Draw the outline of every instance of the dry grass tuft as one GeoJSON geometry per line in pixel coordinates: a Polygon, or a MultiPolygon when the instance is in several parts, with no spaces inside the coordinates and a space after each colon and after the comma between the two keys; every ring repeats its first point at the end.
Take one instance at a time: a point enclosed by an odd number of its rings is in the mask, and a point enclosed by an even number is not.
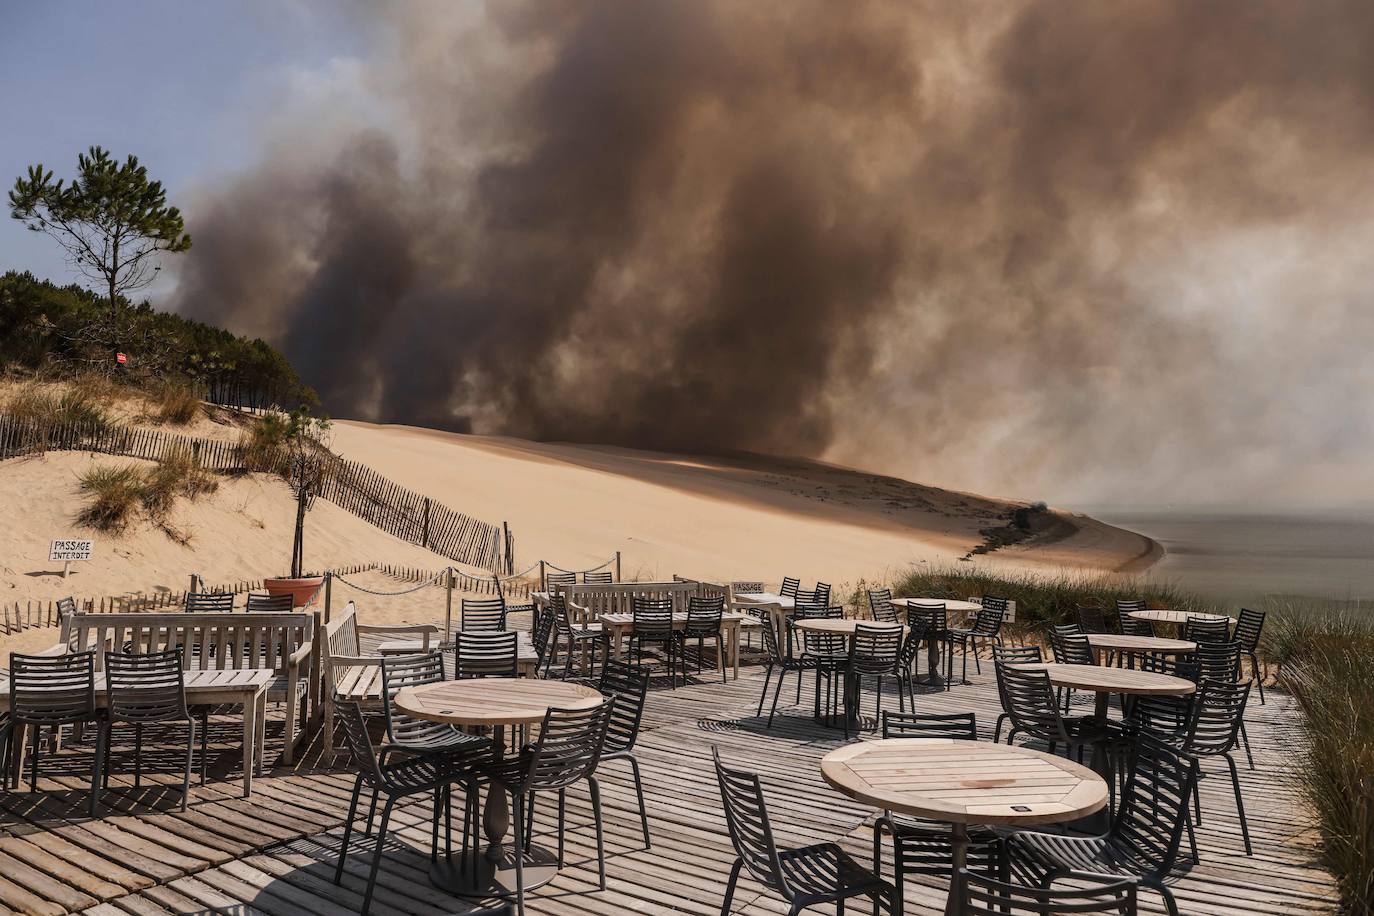
{"type": "Polygon", "coordinates": [[[81,488],[93,495],[92,502],[78,515],[78,521],[100,531],[120,534],[141,512],[172,539],[184,544],[190,542],[189,534],[173,528],[166,519],[179,498],[194,500],[217,489],[218,481],[214,473],[201,466],[187,449],[173,450],[154,467],[145,470],[132,466],[105,466],[93,468],[81,477],[81,488]]]}
{"type": "Polygon", "coordinates": [[[194,386],[183,381],[165,380],[150,392],[149,396],[155,418],[160,422],[173,425],[185,425],[192,422],[204,412],[199,390],[194,386]]]}
{"type": "Polygon", "coordinates": [[[81,490],[92,494],[92,502],[78,514],[78,522],[103,532],[119,533],[125,530],[143,504],[144,473],[136,467],[107,465],[93,468],[80,477],[81,490]]]}

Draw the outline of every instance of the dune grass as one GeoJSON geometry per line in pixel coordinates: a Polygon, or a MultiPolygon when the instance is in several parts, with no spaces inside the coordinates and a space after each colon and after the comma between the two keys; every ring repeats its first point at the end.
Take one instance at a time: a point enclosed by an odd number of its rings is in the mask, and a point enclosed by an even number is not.
{"type": "Polygon", "coordinates": [[[125,530],[134,518],[142,504],[144,474],[137,466],[96,466],[80,477],[80,488],[91,495],[91,501],[78,515],[78,522],[103,532],[119,533],[125,530]]]}
{"type": "MultiPolygon", "coordinates": [[[[1292,777],[1314,816],[1322,839],[1322,857],[1341,887],[1343,911],[1358,916],[1374,916],[1374,608],[1354,603],[1268,598],[1257,606],[1268,614],[1259,650],[1262,661],[1278,670],[1278,684],[1289,691],[1303,711],[1301,727],[1306,740],[1292,743],[1292,777]]],[[[1222,613],[1232,610],[1167,584],[1129,577],[1066,573],[1043,576],[1030,573],[994,572],[960,566],[914,569],[892,584],[895,595],[958,599],[995,594],[1017,601],[1017,627],[1032,635],[1052,624],[1073,621],[1079,605],[1112,608],[1117,598],[1142,599],[1152,606],[1222,613]]]]}
{"type": "Polygon", "coordinates": [[[184,381],[168,379],[151,389],[147,394],[154,416],[159,422],[172,425],[185,425],[196,419],[202,412],[201,392],[193,385],[184,381]]]}
{"type": "Polygon", "coordinates": [[[105,465],[93,467],[80,478],[81,489],[91,495],[91,502],[78,514],[78,521],[99,531],[114,533],[123,532],[141,513],[174,539],[186,544],[190,537],[168,524],[167,517],[179,498],[195,499],[216,489],[219,483],[216,475],[199,464],[187,449],[171,450],[156,466],[145,469],[130,465],[105,465]]]}
{"type": "Polygon", "coordinates": [[[43,430],[78,424],[91,428],[103,427],[109,424],[109,417],[101,403],[99,394],[82,386],[70,387],[60,392],[35,382],[30,382],[17,387],[5,401],[3,411],[20,422],[34,425],[43,430]]]}

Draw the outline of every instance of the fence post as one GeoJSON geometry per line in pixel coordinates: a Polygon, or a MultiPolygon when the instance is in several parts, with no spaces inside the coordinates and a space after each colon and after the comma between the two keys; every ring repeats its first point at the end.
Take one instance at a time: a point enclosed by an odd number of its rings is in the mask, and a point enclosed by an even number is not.
{"type": "Polygon", "coordinates": [[[332,582],[333,571],[326,571],[324,579],[324,621],[327,625],[331,619],[332,582]]]}
{"type": "Polygon", "coordinates": [[[422,542],[421,546],[428,549],[430,537],[430,517],[431,501],[429,497],[424,497],[423,510],[423,523],[422,542]]]}
{"type": "Polygon", "coordinates": [[[546,561],[540,559],[539,564],[539,571],[540,591],[547,591],[546,578],[546,561]]]}
{"type": "Polygon", "coordinates": [[[510,535],[509,530],[508,523],[503,520],[502,525],[502,545],[505,561],[505,567],[504,572],[508,575],[513,574],[514,564],[514,560],[511,551],[510,535]]]}
{"type": "Polygon", "coordinates": [[[451,624],[453,592],[454,586],[454,572],[453,567],[449,566],[446,570],[445,582],[446,586],[446,597],[445,632],[441,640],[441,645],[445,644],[449,641],[452,630],[451,624]]]}
{"type": "Polygon", "coordinates": [[[621,571],[621,553],[618,549],[615,553],[615,578],[617,582],[623,581],[621,571]]]}

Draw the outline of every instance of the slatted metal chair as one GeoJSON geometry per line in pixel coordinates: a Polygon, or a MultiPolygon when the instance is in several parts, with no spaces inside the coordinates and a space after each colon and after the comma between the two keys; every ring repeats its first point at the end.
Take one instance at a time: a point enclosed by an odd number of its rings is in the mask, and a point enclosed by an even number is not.
{"type": "Polygon", "coordinates": [[[1261,705],[1265,705],[1265,698],[1262,669],[1258,661],[1257,653],[1267,614],[1263,611],[1256,611],[1246,608],[1242,608],[1235,626],[1234,639],[1240,643],[1241,649],[1250,660],[1252,673],[1251,679],[1258,687],[1261,705]]]}
{"type": "MultiPolygon", "coordinates": [[[[1055,664],[1095,665],[1098,661],[1087,638],[1076,624],[1052,626],[1050,634],[1051,649],[1055,664]]],[[[1072,698],[1076,691],[1070,688],[1059,691],[1065,712],[1069,712],[1072,698]]]]}
{"type": "MultiPolygon", "coordinates": [[[[360,914],[364,916],[370,911],[378,872],[394,806],[397,802],[416,795],[433,794],[433,805],[431,823],[431,861],[437,861],[440,816],[449,809],[448,794],[451,775],[441,758],[394,745],[385,746],[379,750],[373,745],[362,710],[356,702],[340,702],[335,709],[355,765],[359,771],[355,781],[334,877],[335,885],[341,884],[359,801],[364,787],[371,788],[374,808],[379,795],[385,799],[360,914]]],[[[451,818],[445,818],[445,852],[451,854],[451,818]]],[[[369,810],[368,827],[370,832],[374,811],[369,810]]]]}
{"type": "Polygon", "coordinates": [[[952,675],[952,657],[954,646],[958,644],[962,659],[962,670],[961,679],[967,682],[967,665],[969,649],[972,649],[976,672],[982,673],[978,655],[980,640],[995,646],[1001,643],[1000,633],[1008,607],[1007,599],[985,596],[972,626],[967,628],[949,628],[948,637],[950,642],[951,670],[952,675]]]}
{"type": "Polygon", "coordinates": [[[512,802],[511,824],[515,827],[516,901],[518,912],[524,914],[524,852],[528,847],[535,797],[540,792],[558,791],[558,865],[563,866],[566,788],[585,780],[589,788],[597,838],[599,885],[603,891],[606,886],[604,838],[600,789],[595,774],[602,753],[613,704],[608,700],[590,709],[574,710],[551,708],[544,715],[534,747],[516,756],[493,762],[481,770],[482,776],[490,782],[489,792],[504,791],[510,795],[512,802]]]}
{"type": "MultiPolygon", "coordinates": [[[[12,734],[22,735],[24,727],[31,730],[32,744],[30,751],[30,788],[36,792],[41,746],[40,732],[48,726],[59,731],[62,726],[91,723],[100,726],[106,714],[96,706],[94,679],[94,652],[86,651],[52,656],[12,654],[10,658],[10,727],[12,734]]],[[[99,729],[92,765],[92,779],[89,805],[92,818],[96,815],[101,768],[104,755],[104,729],[99,729]]],[[[17,789],[19,778],[19,755],[17,746],[11,754],[14,763],[10,785],[17,789]]]]}
{"type": "Polygon", "coordinates": [[[1086,634],[1090,633],[1105,634],[1113,631],[1108,623],[1105,610],[1101,607],[1096,605],[1078,605],[1077,610],[1077,620],[1081,631],[1086,634]]]}
{"type": "Polygon", "coordinates": [[[736,855],[727,885],[721,912],[728,915],[741,872],[745,870],[766,888],[782,897],[789,905],[789,914],[797,914],[812,905],[834,903],[838,912],[843,912],[843,902],[852,897],[866,896],[874,899],[875,909],[882,902],[897,916],[902,913],[902,902],[892,885],[864,867],[834,843],[821,843],[803,847],[779,850],[775,842],[759,778],[752,772],[725,766],[717,748],[713,747],[713,758],[727,826],[736,855]]]}
{"type": "Polygon", "coordinates": [[[278,613],[291,613],[294,609],[294,597],[290,594],[270,595],[270,594],[248,593],[245,608],[247,612],[278,613]]]}
{"type": "MultiPolygon", "coordinates": [[[[1021,664],[1034,664],[1043,662],[1042,649],[1037,645],[1012,646],[996,645],[992,649],[994,663],[1021,664]]],[[[996,719],[993,739],[994,743],[1000,742],[1000,733],[1003,725],[1010,716],[1008,699],[1003,688],[1003,680],[999,677],[997,683],[1001,712],[996,719]]],[[[1010,733],[1008,742],[1012,741],[1010,733]]]]}
{"type": "Polygon", "coordinates": [[[796,672],[798,680],[798,698],[800,694],[800,683],[806,670],[814,667],[814,663],[781,651],[778,634],[773,621],[765,618],[762,625],[765,653],[765,680],[760,697],[756,716],[762,716],[762,708],[767,697],[769,685],[776,670],[778,679],[774,687],[774,696],[766,726],[771,728],[781,690],[787,673],[796,672]]]}
{"type": "Polygon", "coordinates": [[[921,644],[925,641],[927,624],[922,617],[910,618],[900,654],[897,674],[899,681],[899,690],[903,690],[913,710],[915,709],[915,694],[914,689],[915,667],[920,654],[921,644]]]}
{"type": "Polygon", "coordinates": [[[568,572],[551,572],[546,574],[545,579],[545,585],[548,590],[552,592],[560,589],[565,586],[576,585],[576,573],[568,572]]]}
{"type": "Polygon", "coordinates": [[[818,581],[814,590],[817,600],[827,604],[830,602],[831,594],[831,584],[818,581]]]}
{"type": "Polygon", "coordinates": [[[609,637],[598,624],[586,626],[571,623],[567,609],[566,596],[560,593],[551,595],[549,601],[555,628],[554,640],[546,654],[545,673],[547,677],[559,644],[564,643],[566,650],[564,677],[570,677],[574,657],[582,649],[590,646],[590,676],[594,673],[596,665],[596,650],[600,647],[603,663],[609,656],[609,637]]]}
{"type": "Polygon", "coordinates": [[[867,593],[872,618],[876,621],[892,623],[898,622],[898,617],[895,607],[892,602],[892,594],[889,588],[869,589],[867,593]]]}
{"type": "Polygon", "coordinates": [[[1116,914],[1120,916],[1135,916],[1138,912],[1138,884],[1135,880],[1083,879],[1079,888],[1057,890],[1019,885],[987,877],[961,868],[954,878],[946,913],[955,916],[1044,916],[1048,914],[1116,914]]]}
{"type": "MultiPolygon", "coordinates": [[[[881,705],[884,679],[888,677],[898,677],[903,634],[901,627],[877,627],[860,623],[856,625],[848,647],[848,655],[844,672],[844,732],[848,739],[850,719],[859,723],[863,680],[866,676],[877,678],[876,709],[878,717],[882,715],[881,705]]],[[[899,706],[905,712],[905,697],[899,689],[899,706]]]]}
{"type": "MultiPolygon", "coordinates": [[[[1100,746],[1113,773],[1118,772],[1120,735],[1111,727],[1090,716],[1071,717],[1062,715],[1048,674],[1041,670],[1020,668],[1014,663],[995,661],[1000,691],[1005,701],[1008,718],[1012,727],[1008,737],[1009,745],[1017,734],[1047,743],[1050,753],[1055,753],[1058,746],[1063,744],[1067,756],[1076,750],[1081,763],[1084,749],[1100,746]]],[[[1109,789],[1114,793],[1116,779],[1108,779],[1109,789]]]]}
{"type": "Polygon", "coordinates": [[[601,678],[597,686],[600,693],[611,698],[612,704],[601,760],[602,764],[617,760],[627,760],[631,767],[640,812],[645,848],[651,848],[645,799],[638,762],[633,752],[638,736],[649,683],[649,673],[617,660],[610,660],[603,666],[601,678]]]}
{"type": "Polygon", "coordinates": [[[536,660],[535,671],[537,672],[545,666],[550,649],[550,638],[554,632],[555,618],[553,610],[546,606],[534,608],[531,626],[531,642],[536,654],[536,660]]]}
{"type": "Polygon", "coordinates": [[[684,682],[687,676],[686,663],[686,643],[693,638],[697,641],[697,672],[701,673],[704,642],[708,638],[715,640],[718,664],[723,682],[727,680],[724,659],[724,642],[722,625],[725,603],[725,596],[690,596],[687,620],[682,630],[675,630],[682,663],[684,682]]]}
{"type": "Polygon", "coordinates": [[[613,573],[609,571],[597,571],[583,573],[583,583],[588,585],[595,584],[613,584],[613,573]]]}
{"type": "Polygon", "coordinates": [[[1131,766],[1110,830],[1101,836],[1083,837],[1025,831],[1011,834],[1006,842],[1012,873],[1048,887],[1058,879],[1099,881],[1108,876],[1130,877],[1160,893],[1168,913],[1179,916],[1179,908],[1166,882],[1172,879],[1185,829],[1191,831],[1189,801],[1196,789],[1196,771],[1188,759],[1150,735],[1142,735],[1136,745],[1131,766]]]}
{"type": "Polygon", "coordinates": [[[487,599],[476,599],[464,598],[461,602],[461,630],[465,632],[492,631],[498,632],[506,630],[506,604],[502,597],[487,599]]]}
{"type": "Polygon", "coordinates": [[[480,677],[502,677],[513,678],[518,676],[518,633],[514,631],[496,632],[462,630],[456,634],[454,653],[454,679],[464,679],[480,677]]]}
{"type": "MultiPolygon", "coordinates": [[[[1241,681],[1242,659],[1242,647],[1239,641],[1232,640],[1227,642],[1200,643],[1190,659],[1185,673],[1193,680],[1200,685],[1208,681],[1223,683],[1235,683],[1241,681]]],[[[1246,754],[1249,768],[1254,769],[1254,762],[1243,718],[1239,722],[1239,737],[1246,754]]]]}
{"type": "MultiPolygon", "coordinates": [[[[873,824],[873,869],[875,874],[882,875],[882,845],[884,832],[892,836],[894,856],[894,883],[898,898],[904,895],[904,875],[917,874],[944,877],[949,876],[952,864],[951,827],[947,824],[885,811],[873,824]]],[[[882,737],[886,739],[903,738],[946,738],[971,741],[977,741],[976,716],[972,713],[938,714],[895,714],[885,711],[881,716],[882,737]]],[[[1001,875],[1002,842],[1000,837],[994,830],[975,828],[970,832],[970,844],[967,851],[968,861],[987,875],[1001,875]]]]}
{"type": "Polygon", "coordinates": [[[784,597],[790,597],[795,598],[800,590],[800,578],[784,577],[780,586],[779,594],[784,597]]]}
{"type": "MultiPolygon", "coordinates": [[[[100,743],[105,747],[104,782],[109,785],[112,727],[117,724],[133,724],[135,733],[134,764],[134,785],[140,786],[143,759],[142,744],[143,725],[182,722],[186,725],[186,753],[180,810],[187,810],[191,772],[197,735],[197,719],[187,706],[183,670],[183,648],[177,645],[173,650],[141,654],[106,652],[104,658],[107,697],[106,714],[99,726],[106,734],[100,743]]],[[[200,783],[205,784],[208,727],[202,717],[200,783]]]]}
{"type": "MultiPolygon", "coordinates": [[[[952,672],[953,655],[947,609],[944,602],[908,602],[908,622],[921,618],[925,623],[925,639],[938,645],[937,659],[939,667],[944,667],[944,687],[948,690],[952,672]]],[[[932,683],[941,673],[937,670],[927,670],[932,683]]]]}
{"type": "Polygon", "coordinates": [[[1200,617],[1189,616],[1184,624],[1183,639],[1201,644],[1208,643],[1225,643],[1231,641],[1229,619],[1214,620],[1200,617]]]}
{"type": "Polygon", "coordinates": [[[635,595],[632,603],[633,627],[628,640],[628,652],[633,654],[637,648],[637,659],[643,665],[645,643],[660,644],[664,650],[672,688],[676,689],[676,651],[679,641],[674,631],[672,598],[653,598],[635,595]]]}
{"type": "MultiPolygon", "coordinates": [[[[818,633],[803,631],[801,642],[802,649],[801,660],[811,670],[815,672],[815,708],[820,709],[821,681],[823,677],[827,682],[827,709],[836,696],[836,683],[848,662],[848,641],[843,635],[818,633]]],[[[799,604],[792,617],[792,625],[809,618],[830,619],[842,619],[844,615],[843,607],[809,606],[804,607],[799,604]]],[[[802,680],[798,679],[796,702],[800,703],[802,680]]]]}
{"type": "Polygon", "coordinates": [[[1142,620],[1123,615],[1120,619],[1121,630],[1123,635],[1155,637],[1154,625],[1148,620],[1142,620]]]}
{"type": "Polygon", "coordinates": [[[225,613],[232,612],[235,598],[233,593],[188,592],[185,597],[185,608],[186,612],[225,613]]]}

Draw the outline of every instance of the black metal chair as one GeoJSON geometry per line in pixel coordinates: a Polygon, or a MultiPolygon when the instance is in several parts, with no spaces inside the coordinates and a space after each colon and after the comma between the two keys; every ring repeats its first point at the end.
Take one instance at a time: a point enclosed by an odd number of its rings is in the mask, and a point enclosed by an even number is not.
{"type": "Polygon", "coordinates": [[[771,727],[785,675],[789,672],[797,672],[799,690],[804,671],[814,666],[812,663],[785,653],[780,648],[778,635],[772,619],[765,619],[762,624],[766,656],[765,663],[765,680],[761,693],[756,715],[761,717],[763,705],[766,699],[770,682],[776,669],[778,678],[774,690],[774,696],[766,727],[771,727]]]}
{"type": "Polygon", "coordinates": [[[1091,633],[1105,634],[1113,631],[1107,621],[1106,612],[1102,607],[1093,605],[1078,605],[1077,610],[1077,620],[1081,631],[1086,634],[1091,633]]]}
{"type": "MultiPolygon", "coordinates": [[[[182,646],[171,650],[144,654],[104,653],[107,698],[106,715],[98,726],[106,733],[99,743],[105,747],[104,784],[109,785],[112,727],[116,724],[133,724],[135,733],[134,766],[134,785],[141,785],[143,725],[179,722],[185,723],[187,744],[180,810],[187,810],[191,772],[196,742],[197,722],[187,706],[184,682],[182,646]]],[[[207,742],[206,728],[202,727],[200,783],[204,784],[206,776],[207,742]]]]}
{"type": "Polygon", "coordinates": [[[1189,616],[1186,621],[1183,632],[1183,639],[1201,644],[1210,643],[1225,643],[1231,640],[1229,618],[1217,620],[1199,617],[1189,616]]]}
{"type": "Polygon", "coordinates": [[[609,660],[603,668],[601,678],[597,686],[600,693],[611,698],[612,704],[601,760],[602,764],[615,760],[626,760],[630,764],[640,811],[642,829],[646,849],[651,847],[645,799],[638,762],[633,752],[638,736],[649,683],[649,674],[645,671],[617,660],[609,660]]]}
{"type": "Polygon", "coordinates": [[[1108,876],[1129,877],[1159,892],[1170,915],[1180,916],[1171,890],[1166,885],[1177,862],[1184,830],[1191,830],[1188,810],[1190,797],[1196,790],[1196,771],[1189,760],[1162,742],[1143,734],[1135,747],[1132,765],[1109,832],[1097,837],[1082,837],[1025,831],[1011,834],[1006,842],[1013,875],[1027,876],[1047,887],[1060,878],[1099,881],[1108,876]]]}
{"type": "MultiPolygon", "coordinates": [[[[909,602],[907,606],[909,623],[918,618],[925,622],[925,640],[938,646],[936,657],[938,661],[937,668],[945,667],[944,685],[947,690],[952,676],[952,664],[953,656],[947,610],[944,602],[909,602]]],[[[932,684],[939,675],[939,670],[931,670],[928,663],[928,674],[932,684]]]]}
{"type": "Polygon", "coordinates": [[[590,709],[573,710],[550,708],[543,718],[536,743],[519,755],[494,762],[481,770],[481,775],[490,781],[489,791],[506,791],[512,798],[511,823],[515,830],[515,856],[517,883],[516,902],[519,913],[524,914],[524,851],[528,849],[536,793],[558,791],[558,865],[563,865],[565,832],[565,796],[568,787],[585,780],[589,788],[597,838],[599,885],[603,891],[606,886],[604,838],[600,792],[595,773],[602,753],[613,704],[608,700],[590,709]]]}
{"type": "Polygon", "coordinates": [[[545,588],[552,592],[555,592],[563,587],[576,584],[576,573],[568,572],[548,572],[545,577],[545,588]]]}
{"type": "Polygon", "coordinates": [[[898,622],[898,616],[892,601],[892,594],[889,588],[869,589],[867,593],[872,618],[876,621],[892,623],[898,622]]]}
{"type": "MultiPolygon", "coordinates": [[[[1191,714],[1184,730],[1170,734],[1150,733],[1174,747],[1191,760],[1196,772],[1195,782],[1201,778],[1200,758],[1221,756],[1228,763],[1246,854],[1253,855],[1236,764],[1231,754],[1240,742],[1240,733],[1251,684],[1247,682],[1203,680],[1191,705],[1191,714]]],[[[1200,792],[1195,787],[1194,798],[1195,822],[1201,826],[1200,792]]]]}
{"type": "Polygon", "coordinates": [[[689,600],[688,617],[683,629],[675,631],[682,663],[684,682],[687,678],[686,661],[686,643],[693,638],[697,641],[697,672],[701,673],[704,640],[715,639],[718,664],[723,682],[727,680],[724,659],[724,644],[722,626],[725,602],[724,596],[710,596],[706,597],[692,596],[689,600]]]}
{"type": "MultiPolygon", "coordinates": [[[[877,678],[876,709],[878,717],[882,715],[881,705],[884,679],[888,677],[898,677],[904,631],[897,626],[887,627],[871,626],[860,623],[856,625],[848,647],[848,655],[844,672],[843,718],[845,735],[848,739],[851,718],[861,728],[860,714],[863,678],[873,677],[877,678]]],[[[905,712],[905,697],[899,689],[899,707],[905,712]]]]}
{"type": "Polygon", "coordinates": [[[672,689],[676,689],[676,651],[679,641],[674,631],[673,602],[672,598],[652,598],[644,596],[634,596],[632,605],[633,627],[629,636],[627,651],[632,654],[637,650],[637,658],[642,666],[644,659],[644,649],[646,642],[663,646],[672,689]]]}
{"type": "Polygon", "coordinates": [[[784,577],[780,586],[779,594],[784,597],[796,598],[800,589],[800,578],[784,577]]]}
{"type": "Polygon", "coordinates": [[[595,672],[596,662],[596,649],[600,647],[603,663],[609,658],[609,637],[598,625],[588,626],[572,624],[568,614],[565,595],[552,593],[549,600],[556,632],[553,642],[546,654],[546,678],[559,643],[566,643],[566,656],[564,674],[565,678],[571,675],[573,659],[577,652],[587,646],[591,647],[589,676],[595,672]]]}
{"type": "Polygon", "coordinates": [[[1134,916],[1138,913],[1137,882],[1131,879],[1111,880],[1082,879],[1078,888],[1062,890],[1023,886],[989,878],[961,868],[954,878],[946,913],[955,916],[1042,916],[1046,914],[1116,914],[1120,916],[1134,916]]]}
{"type": "Polygon", "coordinates": [[[583,583],[588,585],[599,584],[613,584],[613,573],[609,571],[597,571],[583,573],[583,583]]]}
{"type": "MultiPolygon", "coordinates": [[[[94,652],[88,651],[51,656],[11,654],[9,724],[12,735],[22,736],[24,727],[31,729],[30,768],[30,788],[36,792],[41,744],[40,732],[47,726],[59,731],[62,726],[90,723],[100,726],[106,714],[95,705],[94,652]]],[[[96,813],[106,730],[98,727],[98,736],[92,764],[92,777],[89,807],[91,817],[96,813]]],[[[11,786],[17,789],[19,778],[17,740],[12,740],[11,754],[15,765],[11,774],[11,786]]]]}
{"type": "MultiPolygon", "coordinates": [[[[334,878],[335,885],[341,884],[359,801],[364,787],[372,789],[373,809],[379,796],[386,796],[360,914],[364,916],[370,911],[378,871],[395,803],[416,795],[433,793],[433,809],[431,824],[431,861],[437,860],[440,815],[448,810],[448,789],[452,775],[441,758],[396,745],[385,746],[378,751],[374,748],[362,710],[357,703],[341,702],[335,706],[336,715],[343,727],[345,739],[359,772],[354,786],[334,878]]],[[[445,818],[445,852],[451,854],[451,818],[445,818]]],[[[370,807],[367,828],[370,833],[373,811],[370,807]]],[[[465,842],[468,831],[464,829],[465,842]]]]}
{"type": "Polygon", "coordinates": [[[454,679],[463,679],[481,677],[504,677],[513,678],[518,676],[518,633],[514,631],[500,632],[462,630],[456,634],[454,652],[454,679]]]}
{"type": "Polygon", "coordinates": [[[1241,649],[1248,657],[1251,663],[1252,679],[1258,687],[1261,704],[1265,704],[1263,673],[1257,657],[1258,648],[1267,614],[1263,611],[1256,611],[1242,607],[1234,631],[1234,639],[1240,643],[1241,649]]]}
{"type": "Polygon", "coordinates": [[[464,598],[461,602],[461,630],[465,632],[500,632],[506,630],[506,604],[502,597],[486,599],[474,599],[464,598]]]}
{"type": "Polygon", "coordinates": [[[746,870],[767,889],[779,895],[790,905],[789,914],[797,914],[814,904],[835,903],[838,912],[843,912],[843,902],[851,897],[866,896],[874,900],[875,905],[884,900],[893,916],[902,916],[902,901],[893,886],[861,865],[834,843],[822,843],[798,848],[779,850],[774,839],[759,779],[755,773],[727,767],[721,760],[718,748],[713,747],[713,756],[727,827],[737,856],[728,880],[721,911],[723,916],[729,913],[741,871],[746,870]]]}
{"type": "Polygon", "coordinates": [[[535,672],[546,666],[546,659],[550,650],[550,638],[553,632],[555,623],[553,609],[546,607],[534,607],[531,625],[531,642],[536,654],[536,661],[535,672]]]}
{"type": "Polygon", "coordinates": [[[294,597],[290,594],[271,595],[250,592],[246,598],[245,610],[250,613],[291,613],[294,609],[294,597]]]}
{"type": "Polygon", "coordinates": [[[981,667],[978,656],[979,639],[997,646],[1001,643],[1000,633],[1007,610],[1007,600],[988,596],[983,598],[983,605],[978,612],[973,625],[967,628],[950,628],[947,633],[950,644],[951,666],[950,672],[952,676],[952,657],[954,646],[958,645],[963,660],[961,679],[967,681],[967,665],[969,648],[973,650],[976,671],[981,674],[981,667]]]}
{"type": "Polygon", "coordinates": [[[225,613],[232,612],[235,596],[231,593],[188,592],[185,597],[185,611],[192,612],[225,613]]]}
{"type": "MultiPolygon", "coordinates": [[[[1076,624],[1069,624],[1051,627],[1050,639],[1052,654],[1056,664],[1094,665],[1098,662],[1086,636],[1081,631],[1076,624]]],[[[1060,691],[1065,713],[1069,712],[1072,698],[1075,692],[1071,687],[1060,691]]]]}
{"type": "MultiPolygon", "coordinates": [[[[894,881],[897,897],[904,896],[904,875],[920,874],[947,878],[952,867],[951,829],[948,824],[885,812],[874,822],[873,869],[875,874],[882,875],[882,839],[884,830],[892,836],[894,853],[894,881]]],[[[881,715],[882,738],[946,738],[971,741],[977,741],[976,719],[974,713],[938,714],[894,714],[886,712],[881,715]]],[[[967,852],[968,861],[989,875],[1001,876],[1002,841],[995,831],[975,828],[970,831],[970,842],[967,852]]]]}
{"type": "Polygon", "coordinates": [[[904,690],[914,712],[915,706],[915,696],[914,687],[915,669],[921,646],[926,637],[926,621],[919,617],[910,618],[901,650],[897,674],[899,681],[899,689],[904,690]]]}
{"type": "Polygon", "coordinates": [[[1154,637],[1155,633],[1153,624],[1147,620],[1142,620],[1123,615],[1119,618],[1122,635],[1154,637]]]}
{"type": "MultiPolygon", "coordinates": [[[[992,649],[994,664],[999,662],[1011,664],[1028,664],[1043,663],[1042,649],[1037,645],[1012,646],[996,645],[992,649]]],[[[993,739],[994,743],[1000,742],[1000,733],[1003,725],[1010,716],[1008,699],[1003,688],[1003,681],[999,676],[997,683],[1001,712],[996,719],[993,739]]],[[[1011,739],[1009,734],[1009,744],[1011,739]]]]}
{"type": "MultiPolygon", "coordinates": [[[[1101,747],[1111,773],[1118,773],[1118,745],[1122,738],[1115,729],[1088,716],[1070,717],[1062,715],[1048,674],[1041,670],[1020,668],[1016,663],[996,661],[995,666],[1011,729],[1008,736],[1008,744],[1018,734],[1044,742],[1052,754],[1061,743],[1065,747],[1066,757],[1076,749],[1081,763],[1084,748],[1101,747]]],[[[1109,788],[1114,794],[1116,779],[1108,779],[1109,788]]]]}
{"type": "MultiPolygon", "coordinates": [[[[821,707],[821,679],[825,678],[827,685],[826,708],[831,708],[836,697],[836,684],[848,662],[849,647],[847,638],[841,634],[814,633],[803,630],[801,641],[801,661],[815,672],[815,708],[818,714],[821,707]]],[[[803,607],[799,605],[795,611],[791,620],[792,625],[807,619],[841,619],[845,616],[843,607],[803,607]]],[[[798,679],[796,702],[800,703],[802,683],[798,679]]]]}
{"type": "MultiPolygon", "coordinates": [[[[1241,681],[1242,659],[1242,648],[1240,642],[1234,641],[1210,643],[1199,643],[1197,649],[1190,658],[1183,673],[1200,685],[1208,681],[1223,683],[1236,683],[1241,681]]],[[[1243,718],[1239,722],[1239,740],[1245,751],[1249,768],[1254,769],[1254,762],[1243,718]]]]}
{"type": "Polygon", "coordinates": [[[831,596],[831,584],[818,581],[814,591],[817,600],[822,603],[829,604],[831,596]]]}

